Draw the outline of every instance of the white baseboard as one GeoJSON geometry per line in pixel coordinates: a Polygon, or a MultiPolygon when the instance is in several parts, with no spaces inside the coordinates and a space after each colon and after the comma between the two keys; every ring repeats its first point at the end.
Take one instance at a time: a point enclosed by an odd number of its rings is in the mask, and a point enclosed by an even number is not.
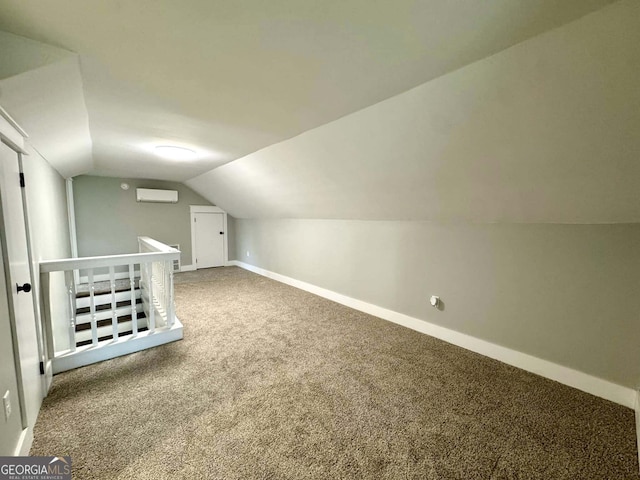
{"type": "Polygon", "coordinates": [[[639,466],[640,464],[640,388],[635,390],[635,414],[636,424],[637,442],[638,450],[639,466]]]}
{"type": "Polygon", "coordinates": [[[33,431],[31,427],[23,429],[21,433],[18,443],[14,452],[14,456],[28,456],[30,451],[33,440],[33,431]]]}
{"type": "Polygon", "coordinates": [[[533,373],[633,409],[636,393],[634,390],[540,358],[520,352],[412,317],[320,287],[251,265],[240,261],[235,260],[228,263],[261,275],[309,292],[349,307],[440,339],[447,342],[533,373]]]}
{"type": "Polygon", "coordinates": [[[53,364],[52,360],[47,360],[45,368],[46,391],[45,397],[47,395],[51,387],[53,380],[53,364]]]}
{"type": "Polygon", "coordinates": [[[181,272],[195,271],[196,270],[196,266],[194,265],[182,265],[180,271],[181,272]]]}

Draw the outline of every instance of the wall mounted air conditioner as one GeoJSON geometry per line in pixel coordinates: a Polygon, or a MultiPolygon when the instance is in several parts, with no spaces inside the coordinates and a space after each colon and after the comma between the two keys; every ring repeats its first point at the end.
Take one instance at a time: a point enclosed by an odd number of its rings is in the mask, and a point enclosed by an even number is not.
{"type": "Polygon", "coordinates": [[[142,188],[136,188],[137,202],[146,202],[169,203],[178,203],[178,192],[174,190],[146,189],[142,188]]]}

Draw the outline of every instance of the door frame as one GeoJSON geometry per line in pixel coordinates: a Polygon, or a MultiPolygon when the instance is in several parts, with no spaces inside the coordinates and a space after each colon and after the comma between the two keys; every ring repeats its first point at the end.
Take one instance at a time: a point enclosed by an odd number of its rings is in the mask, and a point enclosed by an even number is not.
{"type": "Polygon", "coordinates": [[[182,271],[193,270],[197,270],[196,257],[196,243],[195,239],[196,235],[195,230],[195,215],[198,213],[219,213],[223,214],[223,227],[224,231],[223,246],[223,266],[229,266],[228,253],[228,231],[227,212],[216,206],[194,205],[190,205],[191,244],[192,248],[192,260],[191,269],[184,265],[182,271]]]}
{"type": "MultiPolygon", "coordinates": [[[[28,454],[33,438],[33,427],[36,420],[28,417],[22,368],[22,359],[20,355],[20,344],[17,334],[17,329],[12,294],[8,289],[7,294],[9,313],[9,321],[11,326],[14,358],[21,418],[23,425],[23,429],[16,447],[14,455],[24,456],[28,454]]],[[[16,152],[16,161],[20,172],[22,172],[22,155],[29,155],[25,148],[25,140],[28,136],[12,117],[0,105],[0,141],[16,152]]],[[[4,239],[2,251],[4,266],[4,272],[0,272],[7,279],[7,288],[11,289],[12,279],[9,270],[10,259],[6,242],[6,232],[2,232],[4,239]]],[[[26,209],[22,192],[20,200],[23,204],[25,227],[25,235],[29,242],[28,235],[26,209]]],[[[27,258],[30,276],[32,276],[32,252],[27,244],[27,258]]],[[[4,216],[0,205],[0,227],[4,230],[4,216]]],[[[34,315],[36,334],[38,330],[36,311],[34,310],[34,315]]],[[[46,390],[41,389],[41,400],[46,394],[46,390]]],[[[41,354],[40,343],[38,343],[38,354],[42,360],[41,354]]],[[[42,339],[36,338],[37,343],[42,339]]],[[[36,291],[31,294],[35,296],[36,291]]],[[[33,278],[30,283],[34,283],[33,278]]]]}

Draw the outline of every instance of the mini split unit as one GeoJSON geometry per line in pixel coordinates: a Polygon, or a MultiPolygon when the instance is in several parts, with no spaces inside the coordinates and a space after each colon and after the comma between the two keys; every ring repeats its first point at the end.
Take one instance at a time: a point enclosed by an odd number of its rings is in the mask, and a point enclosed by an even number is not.
{"type": "Polygon", "coordinates": [[[136,188],[136,197],[138,202],[172,203],[178,203],[178,192],[174,190],[146,189],[142,188],[136,188]]]}

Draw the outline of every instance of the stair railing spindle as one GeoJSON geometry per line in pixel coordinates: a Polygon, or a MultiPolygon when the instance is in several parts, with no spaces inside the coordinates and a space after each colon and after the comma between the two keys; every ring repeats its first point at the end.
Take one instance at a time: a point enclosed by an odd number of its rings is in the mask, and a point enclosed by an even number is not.
{"type": "Polygon", "coordinates": [[[75,337],[76,331],[76,288],[73,270],[69,271],[65,271],[65,280],[69,305],[70,319],[68,327],[69,345],[70,351],[75,352],[76,350],[76,341],[75,337]]]}
{"type": "Polygon", "coordinates": [[[115,270],[115,266],[110,266],[109,269],[110,284],[111,290],[111,298],[112,320],[112,338],[114,342],[118,341],[118,321],[117,312],[116,291],[115,270]]]}
{"type": "Polygon", "coordinates": [[[165,314],[165,326],[169,327],[169,307],[168,303],[169,299],[169,276],[170,272],[171,262],[165,260],[164,265],[163,290],[163,302],[165,314]]]}
{"type": "Polygon", "coordinates": [[[154,333],[156,324],[155,321],[155,310],[156,310],[154,298],[154,289],[153,270],[153,266],[152,262],[146,262],[145,267],[147,270],[148,282],[147,282],[149,305],[149,310],[148,329],[150,333],[154,333]]]}
{"type": "Polygon", "coordinates": [[[129,274],[131,297],[131,306],[132,328],[132,335],[138,335],[137,305],[135,289],[135,275],[134,264],[129,264],[129,274]]]}
{"type": "Polygon", "coordinates": [[[90,312],[91,318],[90,322],[91,324],[92,344],[93,346],[97,345],[98,341],[97,324],[96,317],[95,298],[95,294],[94,273],[93,268],[88,268],[88,282],[90,298],[90,312]]]}
{"type": "Polygon", "coordinates": [[[167,313],[167,325],[169,328],[173,327],[175,318],[174,309],[174,288],[173,284],[174,280],[173,261],[167,261],[168,268],[168,272],[167,299],[167,305],[166,309],[167,313]]]}

